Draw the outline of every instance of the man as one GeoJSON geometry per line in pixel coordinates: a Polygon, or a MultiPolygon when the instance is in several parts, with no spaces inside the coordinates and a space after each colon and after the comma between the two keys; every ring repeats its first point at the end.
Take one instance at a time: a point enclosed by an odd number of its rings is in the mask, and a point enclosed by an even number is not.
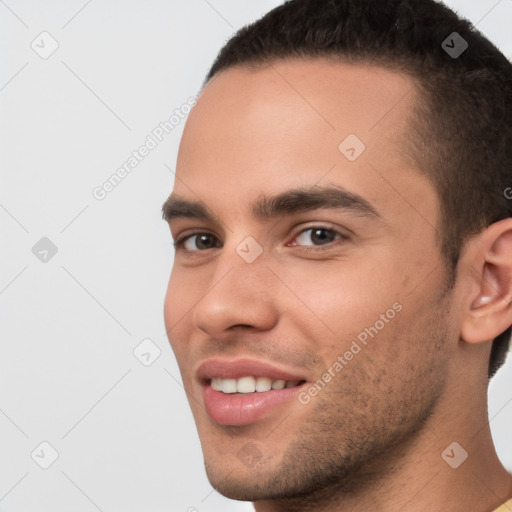
{"type": "Polygon", "coordinates": [[[165,305],[166,327],[199,432],[209,481],[219,492],[232,499],[253,501],[257,511],[476,511],[512,510],[512,479],[496,456],[487,419],[487,384],[507,353],[512,322],[512,201],[506,192],[512,184],[512,65],[488,40],[443,5],[430,0],[298,0],[285,3],[234,36],[220,52],[186,125],[180,146],[174,190],[162,209],[175,241],[176,252],[165,305]]]}

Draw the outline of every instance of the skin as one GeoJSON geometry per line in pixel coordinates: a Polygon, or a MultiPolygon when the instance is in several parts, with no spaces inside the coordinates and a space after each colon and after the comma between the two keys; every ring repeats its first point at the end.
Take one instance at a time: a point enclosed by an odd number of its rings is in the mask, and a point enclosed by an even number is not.
{"type": "Polygon", "coordinates": [[[325,511],[396,510],[491,511],[512,494],[512,480],[496,457],[487,419],[487,368],[492,339],[512,323],[512,219],[499,222],[471,239],[463,249],[454,288],[447,288],[448,274],[436,240],[440,220],[438,196],[432,184],[415,168],[402,143],[408,135],[407,120],[418,98],[411,78],[373,65],[351,64],[317,59],[281,61],[255,68],[235,67],[223,72],[207,85],[188,119],[180,146],[173,194],[192,201],[203,201],[217,220],[213,222],[181,217],[169,221],[173,239],[199,232],[211,235],[205,247],[196,236],[177,250],[165,302],[165,322],[201,440],[208,477],[214,487],[229,498],[253,501],[258,512],[320,509],[325,511]],[[212,356],[245,356],[299,367],[315,383],[361,333],[397,302],[403,309],[306,405],[294,399],[269,417],[246,426],[220,426],[207,415],[195,371],[201,362],[212,356]],[[310,190],[330,183],[364,198],[378,213],[378,217],[360,215],[356,212],[324,209],[263,220],[253,216],[249,206],[261,197],[300,187],[310,190]],[[455,440],[470,454],[460,467],[453,470],[440,455],[455,440]],[[337,147],[350,134],[356,134],[367,149],[351,163],[337,147]],[[252,236],[264,250],[253,263],[246,263],[235,250],[247,236],[252,236]],[[305,228],[332,229],[343,235],[324,245],[305,228]],[[249,446],[257,455],[256,462],[247,465],[237,454],[249,446]]]}

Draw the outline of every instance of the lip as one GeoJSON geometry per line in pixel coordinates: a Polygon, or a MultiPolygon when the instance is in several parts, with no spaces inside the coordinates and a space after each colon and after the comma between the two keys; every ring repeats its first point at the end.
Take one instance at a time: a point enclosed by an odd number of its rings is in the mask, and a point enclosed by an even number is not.
{"type": "Polygon", "coordinates": [[[280,367],[274,364],[252,359],[245,358],[229,359],[214,358],[205,361],[197,368],[196,375],[202,383],[214,377],[238,379],[245,376],[266,377],[276,380],[280,379],[289,381],[296,380],[308,380],[308,377],[303,370],[280,367]]]}
{"type": "Polygon", "coordinates": [[[221,359],[217,358],[205,361],[198,368],[196,374],[203,391],[202,395],[206,411],[212,420],[221,425],[241,426],[251,424],[283,411],[283,407],[296,398],[299,392],[307,383],[308,377],[303,370],[279,367],[271,363],[248,359],[221,359]],[[232,378],[237,379],[245,376],[266,377],[276,380],[280,379],[288,381],[307,381],[295,387],[269,391],[249,393],[245,395],[224,393],[213,389],[210,384],[211,377],[232,378]]]}

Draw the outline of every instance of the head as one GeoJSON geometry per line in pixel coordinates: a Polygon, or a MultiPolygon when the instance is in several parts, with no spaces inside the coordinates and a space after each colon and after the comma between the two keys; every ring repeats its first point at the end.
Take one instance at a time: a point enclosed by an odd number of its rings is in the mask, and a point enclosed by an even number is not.
{"type": "Polygon", "coordinates": [[[255,501],[317,495],[328,488],[354,492],[398,464],[398,454],[413,448],[426,428],[466,394],[484,400],[486,382],[503,362],[510,341],[511,307],[512,201],[505,192],[512,183],[512,64],[480,33],[441,4],[428,0],[327,0],[297,0],[286,3],[237,33],[224,47],[207,75],[205,87],[187,122],[179,152],[173,197],[163,207],[178,245],[165,304],[166,325],[201,438],[208,475],[214,487],[230,497],[255,501]],[[211,390],[211,377],[258,376],[258,372],[287,376],[290,387],[267,399],[275,391],[218,401],[211,390]],[[469,47],[455,58],[449,51],[459,49],[463,39],[469,47]],[[261,412],[225,413],[232,406],[261,412]]]}

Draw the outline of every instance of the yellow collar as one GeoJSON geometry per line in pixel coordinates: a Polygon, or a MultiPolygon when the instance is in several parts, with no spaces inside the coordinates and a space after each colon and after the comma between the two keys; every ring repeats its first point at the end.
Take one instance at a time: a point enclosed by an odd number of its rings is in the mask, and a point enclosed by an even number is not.
{"type": "Polygon", "coordinates": [[[510,499],[499,507],[492,512],[512,512],[512,499],[510,499]]]}

